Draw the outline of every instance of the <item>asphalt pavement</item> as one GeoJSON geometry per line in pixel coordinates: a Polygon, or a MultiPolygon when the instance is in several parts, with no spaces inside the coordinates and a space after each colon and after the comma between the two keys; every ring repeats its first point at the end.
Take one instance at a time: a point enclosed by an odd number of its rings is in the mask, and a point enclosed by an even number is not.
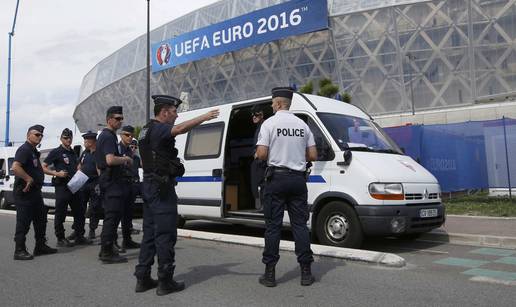
{"type": "MultiPolygon", "coordinates": [[[[408,257],[410,263],[404,269],[369,265],[318,256],[312,269],[318,281],[311,287],[299,286],[299,272],[294,253],[283,251],[277,269],[278,288],[266,288],[258,284],[257,280],[263,270],[260,248],[194,239],[180,238],[177,245],[177,258],[176,278],[185,280],[187,288],[182,292],[160,297],[152,291],[140,294],[134,293],[135,280],[132,274],[136,263],[137,251],[128,252],[129,264],[103,265],[97,259],[99,245],[59,249],[59,254],[39,257],[25,262],[12,260],[14,245],[12,240],[15,222],[15,216],[0,214],[0,294],[3,306],[135,306],[150,305],[195,306],[311,306],[318,305],[341,306],[513,306],[516,299],[515,287],[509,284],[478,282],[470,275],[458,271],[463,269],[451,261],[424,266],[408,257]],[[442,270],[434,269],[440,265],[447,268],[442,270]]],[[[510,258],[509,251],[494,249],[466,253],[480,257],[493,257],[493,261],[503,258],[510,258]],[[495,256],[486,254],[500,253],[495,256]]],[[[50,244],[55,245],[51,220],[47,229],[50,244]]],[[[34,242],[30,230],[28,246],[32,249],[34,242]]],[[[447,254],[428,254],[421,257],[438,255],[445,260],[447,254]]]]}

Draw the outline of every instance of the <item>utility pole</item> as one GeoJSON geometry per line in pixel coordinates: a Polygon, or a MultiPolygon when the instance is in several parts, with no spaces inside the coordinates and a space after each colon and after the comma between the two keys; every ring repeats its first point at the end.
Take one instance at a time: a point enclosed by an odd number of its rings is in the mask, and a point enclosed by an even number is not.
{"type": "Polygon", "coordinates": [[[7,91],[6,114],[6,121],[5,138],[5,142],[4,144],[6,147],[10,145],[10,141],[9,137],[10,133],[9,129],[10,127],[10,101],[11,79],[11,64],[12,42],[12,38],[14,37],[15,31],[16,20],[18,11],[19,4],[19,0],[17,2],[14,16],[12,28],[8,35],[9,39],[8,48],[8,70],[7,87],[7,91]]]}
{"type": "Polygon", "coordinates": [[[146,117],[145,122],[151,121],[150,120],[150,78],[151,74],[150,69],[150,0],[146,0],[147,2],[147,41],[146,45],[147,51],[146,74],[147,72],[146,85],[146,117]]]}
{"type": "Polygon", "coordinates": [[[411,99],[412,115],[415,115],[414,98],[412,79],[413,75],[412,70],[412,60],[416,59],[414,58],[416,57],[409,52],[407,52],[406,55],[409,61],[409,68],[410,66],[409,73],[409,79],[411,95],[411,99]]]}

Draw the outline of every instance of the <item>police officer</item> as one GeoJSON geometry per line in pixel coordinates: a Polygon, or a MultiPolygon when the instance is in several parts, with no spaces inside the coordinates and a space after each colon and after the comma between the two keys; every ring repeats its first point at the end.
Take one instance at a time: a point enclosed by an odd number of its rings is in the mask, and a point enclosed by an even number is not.
{"type": "Polygon", "coordinates": [[[98,186],[98,174],[96,166],[94,154],[96,150],[96,143],[97,133],[89,131],[82,135],[84,142],[84,150],[79,159],[79,168],[84,174],[88,176],[88,180],[81,189],[81,206],[85,207],[89,204],[89,231],[88,238],[91,240],[96,238],[95,231],[98,226],[102,212],[100,196],[100,190],[98,186]]]}
{"type": "Polygon", "coordinates": [[[118,250],[113,249],[118,225],[122,217],[125,186],[122,171],[122,167],[132,165],[132,157],[122,156],[118,149],[116,132],[121,126],[124,118],[123,111],[121,106],[113,106],[107,109],[106,119],[107,125],[98,136],[95,157],[97,167],[100,171],[99,181],[102,203],[104,210],[104,218],[101,236],[101,249],[99,255],[99,259],[104,263],[116,263],[127,262],[127,258],[119,256],[118,250]]]}
{"type": "MultiPolygon", "coordinates": [[[[137,196],[141,195],[141,182],[140,178],[139,169],[142,168],[141,161],[138,152],[138,143],[136,139],[133,139],[129,148],[131,149],[133,160],[132,172],[133,178],[131,201],[132,205],[135,203],[137,196]]],[[[141,232],[135,228],[131,224],[131,234],[138,234],[141,232]]]]}
{"type": "Polygon", "coordinates": [[[262,261],[266,266],[264,275],[260,277],[259,282],[265,286],[270,287],[276,286],[275,275],[275,266],[279,259],[279,248],[282,224],[285,207],[288,211],[295,242],[295,250],[301,269],[301,285],[306,286],[311,285],[314,281],[311,271],[311,265],[313,258],[310,246],[310,237],[307,225],[309,214],[307,203],[307,190],[305,174],[307,161],[313,161],[318,158],[313,135],[309,128],[304,122],[289,111],[294,89],[287,87],[280,87],[272,89],[272,107],[275,114],[264,122],[261,127],[257,143],[257,158],[267,161],[268,165],[265,176],[266,180],[264,195],[264,215],[266,224],[265,239],[265,246],[262,261]]]}
{"type": "Polygon", "coordinates": [[[43,183],[44,175],[39,158],[40,154],[35,147],[40,143],[43,136],[44,127],[40,125],[34,125],[28,129],[26,142],[17,149],[12,167],[15,177],[15,182],[13,188],[16,211],[16,227],[14,240],[15,244],[14,260],[30,260],[34,257],[27,251],[25,243],[27,234],[29,230],[31,221],[33,224],[36,242],[33,254],[36,256],[56,253],[58,249],[50,248],[46,243],[46,237],[47,211],[44,206],[41,190],[43,183]]]}
{"type": "Polygon", "coordinates": [[[46,174],[53,176],[52,182],[55,188],[55,217],[54,222],[55,234],[57,238],[57,247],[72,246],[75,244],[65,237],[65,230],[63,224],[65,220],[68,206],[70,206],[74,218],[74,222],[72,228],[74,232],[71,238],[74,239],[76,244],[90,244],[91,240],[84,238],[85,216],[85,209],[81,208],[80,193],[72,193],[67,186],[67,184],[77,171],[78,163],[78,157],[71,147],[73,136],[71,129],[65,128],[62,132],[60,137],[61,145],[49,152],[43,163],[43,169],[46,174]],[[51,165],[55,166],[53,170],[48,167],[51,165]]]}
{"type": "Polygon", "coordinates": [[[263,192],[264,177],[265,169],[267,165],[265,161],[256,158],[256,145],[258,138],[259,133],[261,126],[265,119],[264,114],[263,108],[259,105],[255,105],[251,110],[252,116],[252,122],[256,127],[253,144],[254,144],[254,159],[251,165],[251,190],[253,194],[255,201],[255,207],[258,211],[262,210],[261,200],[263,192]]]}
{"type": "Polygon", "coordinates": [[[177,282],[173,279],[175,255],[174,248],[177,238],[177,196],[175,190],[175,177],[183,175],[184,169],[177,156],[178,152],[175,146],[175,137],[188,131],[204,122],[218,117],[219,111],[215,110],[177,125],[173,125],[178,116],[177,109],[182,101],[174,97],[165,95],[153,95],[155,119],[151,120],[142,130],[139,142],[140,152],[144,174],[142,191],[145,203],[143,210],[143,237],[139,257],[139,262],[134,270],[137,281],[135,292],[143,292],[157,286],[156,295],[163,295],[183,290],[185,286],[183,282],[177,282]],[[157,282],[150,277],[152,265],[156,254],[158,258],[158,278],[157,282]]]}
{"type": "MultiPolygon", "coordinates": [[[[121,155],[129,157],[134,160],[131,166],[122,166],[123,179],[126,184],[124,186],[124,194],[122,220],[121,219],[123,240],[121,249],[118,250],[124,253],[126,249],[132,249],[139,248],[140,244],[132,240],[131,235],[133,227],[132,221],[133,217],[134,198],[133,197],[133,185],[135,178],[134,171],[135,161],[133,152],[130,148],[134,133],[135,128],[129,125],[122,127],[119,141],[118,148],[121,155]]],[[[115,246],[118,247],[118,245],[115,240],[115,246]]],[[[139,159],[136,163],[139,163],[139,159]]]]}

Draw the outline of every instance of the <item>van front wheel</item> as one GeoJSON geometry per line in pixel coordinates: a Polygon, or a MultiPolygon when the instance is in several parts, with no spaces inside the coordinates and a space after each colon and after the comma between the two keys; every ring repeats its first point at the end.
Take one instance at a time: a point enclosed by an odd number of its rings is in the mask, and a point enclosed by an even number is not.
{"type": "Polygon", "coordinates": [[[363,239],[363,234],[359,220],[353,208],[345,203],[337,201],[331,201],[322,208],[317,217],[315,230],[318,239],[321,244],[342,247],[360,247],[363,239]]]}

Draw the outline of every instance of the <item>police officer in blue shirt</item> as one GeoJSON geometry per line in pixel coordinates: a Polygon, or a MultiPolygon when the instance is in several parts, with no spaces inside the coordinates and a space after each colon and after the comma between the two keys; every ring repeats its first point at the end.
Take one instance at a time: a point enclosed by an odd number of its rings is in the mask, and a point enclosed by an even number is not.
{"type": "MultiPolygon", "coordinates": [[[[121,248],[119,250],[123,252],[127,249],[135,249],[140,247],[140,244],[132,240],[131,235],[133,227],[132,221],[133,217],[134,198],[133,197],[133,184],[135,179],[134,174],[134,169],[135,163],[140,161],[135,161],[133,152],[130,147],[134,133],[135,128],[129,125],[122,127],[118,146],[119,151],[122,156],[132,157],[134,163],[130,166],[122,166],[123,179],[125,183],[124,199],[123,204],[124,204],[122,218],[121,222],[123,239],[121,248]]],[[[115,240],[115,246],[118,246],[115,240]]]]}
{"type": "Polygon", "coordinates": [[[46,236],[45,238],[47,219],[47,211],[44,206],[41,190],[43,183],[44,175],[39,158],[40,154],[35,147],[40,143],[43,136],[44,127],[40,125],[34,125],[28,129],[26,142],[17,149],[12,167],[15,176],[15,180],[13,188],[14,198],[16,209],[16,227],[14,240],[16,245],[14,255],[14,260],[30,260],[34,257],[27,251],[25,243],[27,234],[29,230],[31,221],[33,224],[36,244],[33,252],[34,256],[57,253],[57,249],[50,248],[46,243],[46,236]]]}
{"type": "Polygon", "coordinates": [[[104,218],[101,236],[101,249],[99,255],[99,259],[104,263],[116,263],[127,262],[127,258],[119,256],[118,250],[113,249],[116,238],[117,227],[121,220],[123,210],[124,192],[125,191],[122,171],[122,167],[132,165],[132,157],[122,156],[118,149],[116,132],[121,126],[124,118],[123,111],[121,106],[113,106],[107,109],[106,119],[107,125],[98,136],[95,157],[97,167],[100,171],[99,182],[101,193],[102,204],[104,209],[104,218]]]}
{"type": "Polygon", "coordinates": [[[96,238],[95,231],[98,226],[102,211],[100,196],[100,190],[98,186],[98,174],[96,166],[94,154],[96,150],[96,143],[97,133],[89,131],[82,135],[84,142],[84,150],[79,159],[79,168],[88,178],[88,180],[81,189],[81,201],[84,208],[89,204],[89,231],[88,238],[91,240],[96,238]]]}
{"type": "Polygon", "coordinates": [[[175,178],[183,175],[184,169],[178,157],[178,151],[175,147],[175,137],[188,131],[204,122],[218,117],[219,111],[215,110],[177,125],[173,125],[178,116],[177,109],[182,102],[175,97],[164,95],[153,95],[155,118],[145,125],[141,132],[139,141],[140,153],[144,174],[143,185],[142,189],[144,202],[143,215],[143,237],[139,256],[139,260],[134,273],[137,279],[135,292],[144,292],[157,286],[156,295],[164,295],[185,289],[184,282],[173,280],[175,255],[174,249],[177,239],[177,196],[175,190],[175,178]],[[158,258],[158,281],[149,277],[156,253],[158,258]]]}
{"type": "Polygon", "coordinates": [[[313,258],[310,246],[310,236],[307,226],[309,215],[307,203],[307,190],[305,173],[307,161],[315,161],[317,157],[317,152],[313,135],[309,128],[304,122],[289,111],[294,91],[291,87],[280,87],[272,89],[272,107],[275,114],[264,122],[261,127],[257,143],[256,158],[267,161],[268,167],[265,174],[266,182],[264,189],[264,215],[266,224],[265,239],[265,246],[262,261],[266,266],[264,275],[260,277],[259,282],[265,286],[270,287],[276,286],[275,273],[275,266],[279,259],[279,247],[285,207],[288,211],[295,242],[295,252],[301,268],[301,285],[306,286],[310,285],[315,281],[311,273],[311,265],[313,258]]]}
{"type": "Polygon", "coordinates": [[[57,247],[74,246],[74,243],[65,237],[65,230],[63,225],[65,220],[68,206],[70,206],[74,218],[74,222],[72,226],[74,232],[70,239],[75,239],[75,244],[90,244],[91,240],[84,238],[85,216],[85,209],[81,208],[80,193],[72,193],[67,186],[67,184],[77,171],[78,162],[78,158],[71,146],[73,138],[73,132],[66,127],[62,132],[60,139],[61,145],[49,152],[43,163],[43,169],[46,174],[53,176],[52,182],[55,188],[55,217],[54,222],[55,234],[57,238],[57,247]],[[48,167],[51,165],[55,166],[53,170],[48,167]]]}

